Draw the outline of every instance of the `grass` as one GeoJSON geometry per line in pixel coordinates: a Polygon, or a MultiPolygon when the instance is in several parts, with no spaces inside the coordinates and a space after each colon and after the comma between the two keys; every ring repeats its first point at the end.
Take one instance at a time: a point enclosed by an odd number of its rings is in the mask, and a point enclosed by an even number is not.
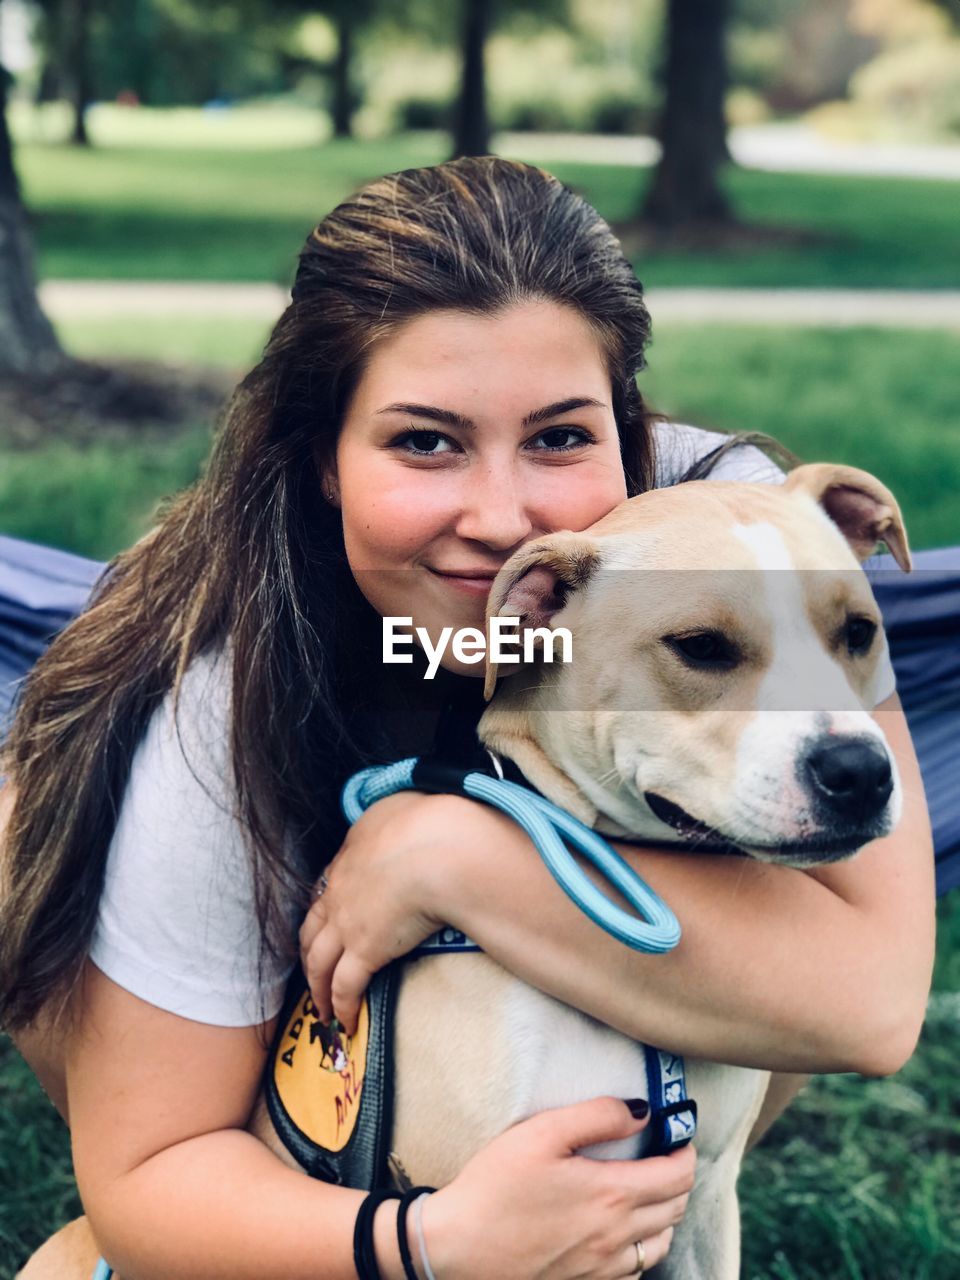
{"type": "MultiPolygon", "coordinates": [[[[141,106],[134,110],[113,103],[96,103],[87,111],[86,122],[89,135],[96,147],[131,147],[168,149],[172,146],[218,150],[276,149],[314,146],[326,140],[332,131],[328,116],[320,110],[285,99],[258,99],[230,105],[229,110],[214,106],[154,108],[141,106]]],[[[10,107],[10,123],[15,136],[21,141],[57,145],[70,136],[73,115],[67,102],[59,101],[36,105],[21,98],[10,107]]]]}
{"type": "Polygon", "coordinates": [[[210,430],[199,426],[180,433],[172,439],[83,448],[58,443],[35,453],[0,454],[0,524],[4,533],[105,560],[134,541],[151,526],[158,500],[192,483],[210,446],[210,430]]]}
{"type": "Polygon", "coordinates": [[[884,1080],[868,1080],[853,1076],[817,1077],[748,1159],[741,1180],[744,1227],[744,1280],[955,1280],[960,1276],[960,1225],[954,1208],[960,1199],[960,1103],[955,1079],[960,1029],[960,894],[952,893],[939,902],[937,960],[927,1018],[916,1054],[899,1074],[884,1080]]]}
{"type": "Polygon", "coordinates": [[[74,355],[95,360],[123,359],[156,361],[180,367],[193,365],[216,366],[235,371],[238,377],[256,362],[270,332],[271,323],[246,316],[187,314],[171,318],[167,316],[137,316],[135,320],[123,315],[112,317],[65,317],[54,322],[64,346],[74,355]]]}
{"type": "MultiPolygon", "coordinates": [[[[445,159],[449,143],[443,134],[423,133],[365,142],[337,141],[305,145],[278,120],[279,145],[254,145],[270,116],[251,115],[244,130],[226,113],[222,122],[196,111],[191,138],[186,112],[179,111],[162,135],[155,112],[124,128],[115,143],[86,152],[44,141],[21,119],[17,159],[35,224],[41,274],[47,278],[189,279],[290,282],[298,250],[311,226],[361,183],[380,174],[445,159]]],[[[960,258],[956,253],[955,229],[960,217],[960,184],[922,180],[731,171],[726,182],[738,213],[747,221],[814,232],[820,238],[802,246],[767,245],[726,252],[647,253],[636,265],[647,284],[933,288],[960,287],[960,258]]],[[[589,199],[609,219],[619,223],[635,216],[650,171],[578,162],[547,165],[589,199]]],[[[522,157],[536,162],[536,138],[532,135],[522,157]]]]}
{"type": "Polygon", "coordinates": [[[838,461],[866,468],[888,484],[900,501],[912,541],[917,548],[960,543],[960,518],[955,497],[960,490],[960,437],[955,411],[960,398],[960,336],[954,334],[861,330],[789,330],[669,328],[659,333],[650,353],[650,370],[640,381],[651,401],[677,419],[728,430],[753,429],[770,432],[808,461],[838,461]]]}

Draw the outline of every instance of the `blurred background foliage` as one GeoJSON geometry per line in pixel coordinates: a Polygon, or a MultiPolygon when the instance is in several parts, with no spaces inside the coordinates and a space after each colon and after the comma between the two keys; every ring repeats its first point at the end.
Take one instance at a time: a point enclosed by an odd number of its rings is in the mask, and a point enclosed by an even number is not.
{"type": "MultiPolygon", "coordinates": [[[[88,101],[120,101],[162,107],[289,95],[333,117],[338,49],[345,31],[349,31],[350,86],[356,117],[351,126],[362,137],[381,136],[397,129],[447,127],[456,85],[459,6],[439,0],[327,0],[37,0],[30,9],[39,56],[22,83],[23,91],[41,102],[70,96],[84,77],[88,101]]],[[[735,124],[813,111],[818,127],[858,136],[950,137],[960,133],[960,38],[955,0],[733,0],[727,25],[730,72],[728,108],[735,124]]],[[[637,134],[652,128],[658,104],[664,0],[519,0],[489,5],[489,103],[495,128],[637,134]]]]}

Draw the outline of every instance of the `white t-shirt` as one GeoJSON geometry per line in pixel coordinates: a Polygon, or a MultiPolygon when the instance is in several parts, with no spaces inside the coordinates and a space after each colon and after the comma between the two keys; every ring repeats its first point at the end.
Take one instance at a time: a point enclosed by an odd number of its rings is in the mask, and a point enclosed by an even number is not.
{"type": "MultiPolygon", "coordinates": [[[[259,937],[247,847],[234,808],[229,751],[229,649],[197,659],[183,678],[177,737],[170,694],[155,712],[135,753],[108,859],[104,889],[90,955],[100,970],[125,989],[159,1008],[202,1022],[222,1026],[252,1025],[279,1012],[289,969],[264,956],[264,972],[258,976],[259,937]]],[[[723,441],[724,435],[691,427],[657,423],[657,487],[675,483],[692,463],[723,441]]],[[[715,478],[777,483],[784,475],[759,449],[743,446],[724,458],[713,474],[715,478]]],[[[290,929],[293,937],[300,922],[291,906],[290,929]]]]}
{"type": "MultiPolygon", "coordinates": [[[[290,966],[282,966],[265,955],[263,974],[258,974],[259,934],[248,851],[235,810],[229,749],[230,657],[227,648],[195,659],[184,676],[176,725],[170,693],[151,717],[135,754],[108,857],[105,881],[90,957],[103,972],[126,990],[161,1008],[201,1022],[224,1026],[249,1026],[279,1011],[290,966]]],[[[291,907],[291,937],[299,924],[291,907]]]]}
{"type": "MultiPolygon", "coordinates": [[[[728,439],[727,434],[688,425],[661,421],[654,424],[656,459],[655,487],[660,488],[676,484],[693,464],[728,439]]],[[[732,450],[718,461],[708,476],[708,480],[728,480],[754,483],[782,483],[787,476],[763,451],[753,445],[742,445],[732,450]]]]}

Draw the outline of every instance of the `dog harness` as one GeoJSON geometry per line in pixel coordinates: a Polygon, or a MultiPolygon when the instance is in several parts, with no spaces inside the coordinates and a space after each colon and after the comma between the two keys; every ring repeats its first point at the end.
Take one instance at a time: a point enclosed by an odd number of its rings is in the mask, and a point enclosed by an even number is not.
{"type": "MultiPolygon", "coordinates": [[[[393,1102],[392,1051],[396,997],[402,964],[429,955],[482,951],[478,945],[453,927],[445,927],[374,977],[362,1002],[356,1034],[349,1038],[336,1020],[323,1025],[299,971],[293,976],[266,1076],[265,1099],[276,1132],[295,1159],[313,1176],[339,1184],[372,1190],[405,1179],[403,1170],[391,1165],[389,1150],[393,1102]]],[[[601,836],[535,791],[516,765],[480,748],[474,733],[451,717],[442,722],[434,748],[428,755],[362,770],[347,781],[342,796],[343,811],[351,823],[375,800],[403,789],[465,795],[492,804],[513,817],[530,835],[555,879],[590,918],[633,949],[662,954],[675,946],[681,933],[675,915],[601,836]],[[617,887],[642,916],[640,920],[607,900],[580,868],[567,845],[577,848],[617,887]]],[[[688,1143],[696,1132],[696,1102],[687,1097],[682,1057],[644,1045],[651,1117],[644,1155],[664,1154],[688,1143]]]]}

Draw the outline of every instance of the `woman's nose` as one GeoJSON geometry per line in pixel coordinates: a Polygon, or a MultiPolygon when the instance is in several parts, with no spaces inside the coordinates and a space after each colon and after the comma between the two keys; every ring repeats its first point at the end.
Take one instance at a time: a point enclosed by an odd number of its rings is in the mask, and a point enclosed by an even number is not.
{"type": "Polygon", "coordinates": [[[531,515],[533,495],[528,493],[510,467],[486,467],[473,470],[464,487],[460,514],[456,524],[456,533],[461,539],[478,541],[498,550],[509,550],[525,541],[535,529],[531,515]]]}

